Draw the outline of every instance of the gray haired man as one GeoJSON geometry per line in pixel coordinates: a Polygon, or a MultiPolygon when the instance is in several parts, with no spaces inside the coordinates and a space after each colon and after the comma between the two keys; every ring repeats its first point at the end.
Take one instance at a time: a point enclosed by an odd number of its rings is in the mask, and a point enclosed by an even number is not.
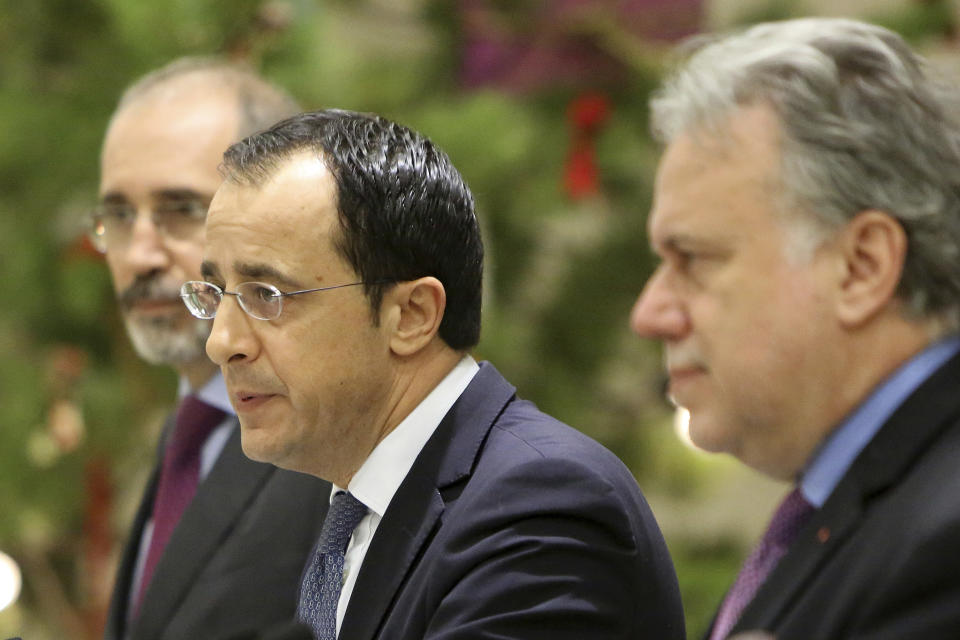
{"type": "Polygon", "coordinates": [[[700,48],[652,100],[653,128],[667,148],[659,168],[648,226],[653,249],[662,259],[636,304],[630,321],[636,333],[663,341],[672,397],[691,412],[690,435],[704,449],[732,454],[747,465],[794,486],[722,604],[709,636],[713,640],[749,630],[765,630],[782,640],[818,638],[960,638],[960,415],[960,254],[960,134],[954,93],[934,81],[920,58],[889,30],[848,20],[810,19],[760,25],[700,48]]]}
{"type": "Polygon", "coordinates": [[[129,335],[136,350],[148,362],[173,367],[180,380],[179,408],[166,425],[154,470],[149,479],[120,564],[105,633],[107,640],[218,638],[267,627],[294,617],[300,574],[325,514],[329,484],[247,459],[241,451],[239,427],[221,375],[203,350],[210,324],[192,318],[179,300],[181,283],[199,277],[207,207],[221,180],[217,167],[229,144],[297,110],[291,98],[246,68],[216,60],[181,59],[141,78],[125,92],[108,125],[101,157],[100,202],[93,219],[95,240],[104,252],[129,335]]]}

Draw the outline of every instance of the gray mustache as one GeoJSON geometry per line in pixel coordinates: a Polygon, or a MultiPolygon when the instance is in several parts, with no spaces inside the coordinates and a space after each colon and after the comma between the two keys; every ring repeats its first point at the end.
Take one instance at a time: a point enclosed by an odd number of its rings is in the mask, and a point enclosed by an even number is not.
{"type": "Polygon", "coordinates": [[[165,301],[180,300],[179,287],[172,288],[165,284],[156,276],[147,275],[137,277],[132,284],[128,287],[118,296],[118,300],[123,308],[128,309],[138,302],[147,301],[165,301]]]}

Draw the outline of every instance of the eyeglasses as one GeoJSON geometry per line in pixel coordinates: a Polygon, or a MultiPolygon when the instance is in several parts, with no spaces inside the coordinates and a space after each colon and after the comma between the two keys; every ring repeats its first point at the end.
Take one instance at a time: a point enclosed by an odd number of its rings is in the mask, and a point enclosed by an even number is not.
{"type": "Polygon", "coordinates": [[[282,292],[272,285],[259,282],[245,282],[238,285],[235,292],[226,291],[211,283],[202,281],[188,281],[180,288],[180,297],[192,315],[202,319],[214,319],[224,295],[235,295],[242,310],[252,317],[261,320],[274,320],[281,314],[283,298],[296,295],[362,285],[368,283],[360,282],[289,292],[282,292]]]}
{"type": "MultiPolygon", "coordinates": [[[[94,245],[99,251],[104,252],[109,248],[120,248],[130,244],[137,215],[137,208],[129,203],[102,203],[96,207],[91,216],[90,237],[94,245]]],[[[151,222],[165,237],[180,240],[189,239],[202,229],[207,214],[208,204],[199,199],[185,199],[159,202],[150,210],[151,222]]]]}

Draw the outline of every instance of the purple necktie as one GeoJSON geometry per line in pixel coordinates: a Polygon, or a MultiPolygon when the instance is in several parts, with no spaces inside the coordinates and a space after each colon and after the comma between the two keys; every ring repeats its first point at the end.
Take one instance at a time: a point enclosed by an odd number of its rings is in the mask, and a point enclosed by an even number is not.
{"type": "Polygon", "coordinates": [[[165,450],[158,487],[153,506],[153,531],[140,583],[136,604],[137,611],[158,562],[168,541],[180,518],[195,494],[199,479],[201,447],[213,429],[222,422],[226,415],[223,411],[205,403],[193,395],[188,395],[181,403],[177,412],[175,427],[165,450]]]}
{"type": "Polygon", "coordinates": [[[721,606],[709,640],[721,640],[725,639],[746,607],[750,603],[760,586],[785,553],[806,521],[815,509],[804,497],[799,488],[795,488],[783,500],[774,515],[763,538],[747,559],[721,606]]]}

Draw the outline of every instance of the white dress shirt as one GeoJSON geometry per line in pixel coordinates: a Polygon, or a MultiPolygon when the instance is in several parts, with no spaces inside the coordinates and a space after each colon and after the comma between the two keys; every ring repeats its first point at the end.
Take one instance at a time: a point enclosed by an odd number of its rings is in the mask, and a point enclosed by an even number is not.
{"type": "MultiPolygon", "coordinates": [[[[338,635],[363,560],[380,522],[391,501],[419,454],[442,420],[479,370],[476,361],[467,354],[450,372],[404,420],[378,444],[350,481],[347,490],[368,508],[369,512],[356,527],[347,548],[344,567],[344,582],[338,603],[336,625],[338,635]]],[[[344,489],[333,486],[331,497],[337,492],[344,489]]]]}

